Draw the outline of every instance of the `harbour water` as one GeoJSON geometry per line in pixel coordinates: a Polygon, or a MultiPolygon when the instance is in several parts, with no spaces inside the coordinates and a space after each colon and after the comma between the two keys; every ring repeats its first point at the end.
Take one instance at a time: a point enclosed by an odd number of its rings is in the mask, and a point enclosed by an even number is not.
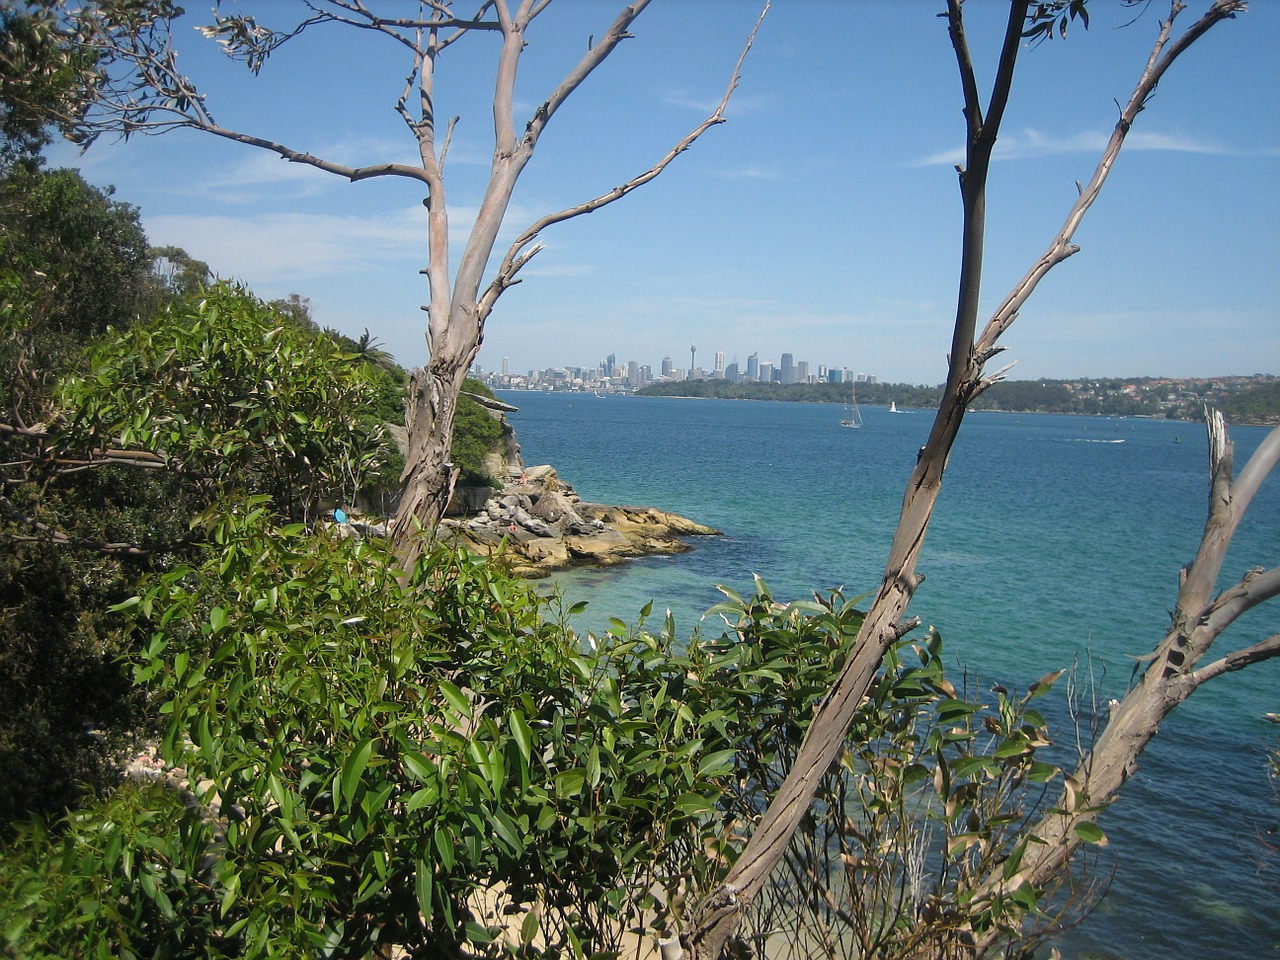
{"type": "MultiPolygon", "coordinates": [[[[1165,633],[1180,566],[1191,558],[1203,526],[1207,494],[1204,426],[1163,421],[980,413],[966,418],[919,568],[927,577],[911,610],[941,631],[952,661],[988,681],[1023,688],[1049,670],[1089,663],[1100,680],[1102,700],[1121,695],[1139,657],[1165,633]]],[[[612,616],[631,622],[652,599],[656,616],[670,608],[685,632],[720,598],[715,583],[749,591],[755,573],[783,600],[843,586],[848,596],[871,591],[879,582],[907,475],[931,425],[931,412],[864,408],[862,430],[840,429],[841,408],[828,405],[505,392],[526,464],[551,463],[586,501],[659,505],[725,531],[723,536],[695,541],[692,554],[640,560],[622,568],[571,571],[554,580],[570,600],[590,602],[578,626],[598,629],[612,616]]],[[[1280,709],[1279,659],[1211,682],[1174,713],[1140,763],[1140,771],[1101,823],[1112,841],[1095,871],[1113,874],[1109,894],[1089,917],[1054,941],[1065,957],[1128,960],[1173,956],[1237,960],[1280,955],[1280,865],[1265,845],[1277,843],[1280,805],[1266,774],[1266,750],[1275,747],[1280,730],[1262,717],[1280,709]]],[[[1224,578],[1280,562],[1280,477],[1271,477],[1259,494],[1227,560],[1224,578]]],[[[1222,650],[1245,646],[1277,631],[1280,601],[1241,619],[1218,643],[1222,650]]],[[[1262,427],[1233,427],[1238,469],[1267,432],[1262,427]]],[[[1071,738],[1059,694],[1048,709],[1062,740],[1071,738]]]]}

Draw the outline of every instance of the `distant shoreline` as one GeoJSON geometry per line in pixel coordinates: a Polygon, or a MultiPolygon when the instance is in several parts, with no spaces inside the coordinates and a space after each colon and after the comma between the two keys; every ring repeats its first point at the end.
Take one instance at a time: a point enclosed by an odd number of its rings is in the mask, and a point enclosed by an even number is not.
{"type": "MultiPolygon", "coordinates": [[[[1203,415],[1187,416],[1171,415],[1167,412],[1109,409],[1088,410],[1044,407],[1010,407],[979,404],[968,409],[968,413],[991,413],[1021,415],[1053,415],[1095,417],[1114,419],[1138,419],[1176,423],[1204,424],[1203,415]]],[[[701,394],[651,391],[647,388],[639,391],[610,393],[599,399],[636,397],[689,400],[717,400],[819,404],[836,406],[849,403],[845,397],[789,396],[730,396],[711,391],[701,394]]],[[[866,408],[887,408],[891,402],[897,404],[897,414],[936,413],[937,406],[893,398],[859,400],[859,406],[866,408]]],[[[1280,409],[1266,416],[1250,416],[1223,409],[1224,415],[1232,425],[1270,427],[1280,425],[1280,409]]],[[[556,393],[574,397],[592,396],[591,391],[535,390],[512,388],[510,392],[556,393]]],[[[780,388],[766,388],[770,392],[781,392],[780,388]]],[[[1185,403],[1176,412],[1187,412],[1185,403]]]]}

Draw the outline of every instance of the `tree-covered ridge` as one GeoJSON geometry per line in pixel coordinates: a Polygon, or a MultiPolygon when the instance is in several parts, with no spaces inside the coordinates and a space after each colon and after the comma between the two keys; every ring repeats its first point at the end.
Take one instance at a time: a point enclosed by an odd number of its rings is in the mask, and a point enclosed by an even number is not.
{"type": "MultiPolygon", "coordinates": [[[[1063,413],[1108,416],[1140,416],[1203,421],[1203,407],[1207,402],[1220,409],[1231,423],[1280,424],[1280,376],[1257,374],[1245,377],[1178,379],[1160,378],[999,381],[973,401],[971,409],[1013,412],[1063,413]]],[[[942,386],[860,382],[855,385],[827,383],[794,384],[733,382],[715,379],[657,382],[637,391],[638,395],[833,403],[850,403],[852,389],[859,404],[887,406],[892,402],[900,408],[936,409],[942,393],[942,386]]]]}

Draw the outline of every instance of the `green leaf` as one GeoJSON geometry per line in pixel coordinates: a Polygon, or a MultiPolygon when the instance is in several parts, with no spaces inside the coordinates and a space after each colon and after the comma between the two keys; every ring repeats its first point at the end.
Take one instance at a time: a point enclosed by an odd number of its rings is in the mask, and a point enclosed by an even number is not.
{"type": "Polygon", "coordinates": [[[730,773],[733,768],[733,762],[737,755],[737,750],[727,749],[708,754],[700,761],[697,774],[699,779],[721,776],[730,773]]]}
{"type": "Polygon", "coordinates": [[[341,773],[341,795],[349,807],[354,801],[356,788],[360,781],[369,763],[374,747],[374,740],[366,738],[357,744],[356,748],[349,754],[343,765],[341,773]]]}
{"type": "Polygon", "coordinates": [[[511,732],[524,763],[526,767],[530,764],[532,747],[532,732],[520,710],[512,710],[509,715],[509,725],[511,732]]]}
{"type": "Polygon", "coordinates": [[[415,892],[418,904],[424,922],[429,928],[434,913],[433,892],[434,875],[431,865],[419,858],[415,866],[415,892]]]}
{"type": "Polygon", "coordinates": [[[427,755],[419,752],[407,752],[401,755],[401,763],[414,779],[420,782],[434,782],[437,773],[435,765],[427,755]]]}
{"type": "Polygon", "coordinates": [[[526,945],[531,944],[538,935],[540,928],[540,918],[538,910],[530,910],[523,919],[520,929],[520,936],[521,944],[526,945]]]}
{"type": "Polygon", "coordinates": [[[438,683],[440,691],[449,703],[461,717],[470,717],[472,709],[471,703],[459,688],[450,682],[442,680],[438,683]]]}
{"type": "Polygon", "coordinates": [[[680,813],[687,816],[695,816],[714,811],[714,806],[707,798],[695,793],[686,793],[679,796],[675,803],[675,809],[680,813]]]}
{"type": "Polygon", "coordinates": [[[1103,831],[1094,823],[1090,821],[1080,821],[1075,824],[1073,829],[1076,834],[1083,842],[1103,846],[1107,845],[1107,839],[1103,831]]]}
{"type": "Polygon", "coordinates": [[[1065,672],[1065,670],[1059,670],[1046,674],[1030,686],[1028,693],[1028,699],[1033,699],[1042,696],[1048,692],[1052,686],[1065,672]]]}

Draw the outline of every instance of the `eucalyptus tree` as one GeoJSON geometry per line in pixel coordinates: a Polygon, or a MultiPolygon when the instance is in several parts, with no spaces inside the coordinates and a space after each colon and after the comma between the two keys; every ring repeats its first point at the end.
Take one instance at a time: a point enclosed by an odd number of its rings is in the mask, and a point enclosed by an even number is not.
{"type": "MultiPolygon", "coordinates": [[[[1012,1],[990,95],[983,102],[965,26],[962,0],[947,0],[945,17],[960,76],[967,136],[964,164],[957,167],[962,204],[961,249],[957,302],[946,385],[929,437],[910,476],[882,581],[852,649],[806,732],[789,773],[754,826],[749,841],[720,884],[704,898],[690,927],[663,950],[669,959],[683,954],[714,960],[730,948],[745,913],[763,889],[809,813],[820,778],[839,757],[859,707],[875,679],[888,650],[920,622],[906,610],[922,578],[917,565],[953,444],[970,403],[1002,378],[1003,370],[988,374],[985,366],[1005,348],[999,343],[1043,277],[1081,249],[1072,239],[1100,192],[1129,133],[1162,77],[1179,57],[1209,30],[1246,9],[1239,0],[1214,0],[1202,17],[1177,36],[1172,28],[1186,4],[1174,0],[1130,98],[1123,107],[1091,178],[1082,186],[1058,233],[981,328],[979,322],[988,181],[992,154],[1012,90],[1015,66],[1026,41],[1065,35],[1072,20],[1088,23],[1084,0],[1012,1]]],[[[1060,875],[1079,845],[1102,839],[1095,820],[1135,769],[1140,755],[1170,711],[1208,681],[1280,654],[1280,633],[1211,659],[1208,652],[1221,633],[1247,611],[1280,594],[1280,567],[1252,570],[1237,583],[1215,594],[1227,547],[1258,486],[1280,460],[1280,428],[1270,434],[1237,479],[1233,477],[1232,448],[1220,417],[1210,414],[1211,484],[1209,516],[1196,560],[1183,572],[1168,634],[1147,657],[1143,677],[1114,708],[1107,725],[1064,782],[1061,798],[1042,820],[1030,826],[1015,862],[1002,864],[973,884],[966,898],[976,905],[1060,875]]],[[[946,956],[975,956],[991,948],[996,931],[961,930],[946,956]]]]}
{"type": "Polygon", "coordinates": [[[51,127],[70,128],[85,100],[86,86],[94,76],[92,60],[66,33],[58,29],[57,0],[13,0],[0,6],[0,168],[7,168],[17,163],[30,167],[40,166],[40,150],[49,142],[51,127]]]}
{"type": "MultiPolygon", "coordinates": [[[[517,118],[517,71],[530,39],[530,29],[552,0],[477,0],[473,13],[458,14],[452,0],[424,0],[416,4],[359,0],[313,0],[301,6],[303,18],[277,30],[246,13],[219,13],[202,32],[256,74],[281,47],[317,30],[334,27],[372,34],[403,59],[405,82],[388,96],[418,152],[417,163],[378,161],[352,166],[314,155],[303,147],[219,124],[205,95],[179,70],[172,26],[182,11],[166,0],[93,0],[69,15],[80,42],[100,58],[101,74],[79,134],[87,142],[104,133],[132,134],[186,128],[241,143],[355,182],[379,178],[404,178],[425,190],[428,298],[426,333],[429,359],[411,384],[408,415],[409,442],[397,528],[398,553],[410,564],[421,549],[416,529],[434,527],[446,508],[456,476],[450,460],[450,437],[460,387],[481,346],[487,319],[500,295],[518,281],[520,272],[541,249],[536,239],[545,227],[601,209],[652,180],[705,132],[721,122],[755,32],[748,39],[720,103],[709,116],[647,170],[606,193],[538,218],[518,235],[491,274],[486,272],[518,182],[550,120],[622,42],[650,0],[626,3],[604,30],[592,37],[580,59],[521,123],[517,118]],[[476,34],[499,38],[493,99],[493,155],[489,179],[455,269],[449,261],[451,218],[446,191],[446,159],[456,120],[442,121],[439,66],[448,49],[476,34]]],[[[263,4],[263,14],[279,14],[279,8],[263,4]]]]}

